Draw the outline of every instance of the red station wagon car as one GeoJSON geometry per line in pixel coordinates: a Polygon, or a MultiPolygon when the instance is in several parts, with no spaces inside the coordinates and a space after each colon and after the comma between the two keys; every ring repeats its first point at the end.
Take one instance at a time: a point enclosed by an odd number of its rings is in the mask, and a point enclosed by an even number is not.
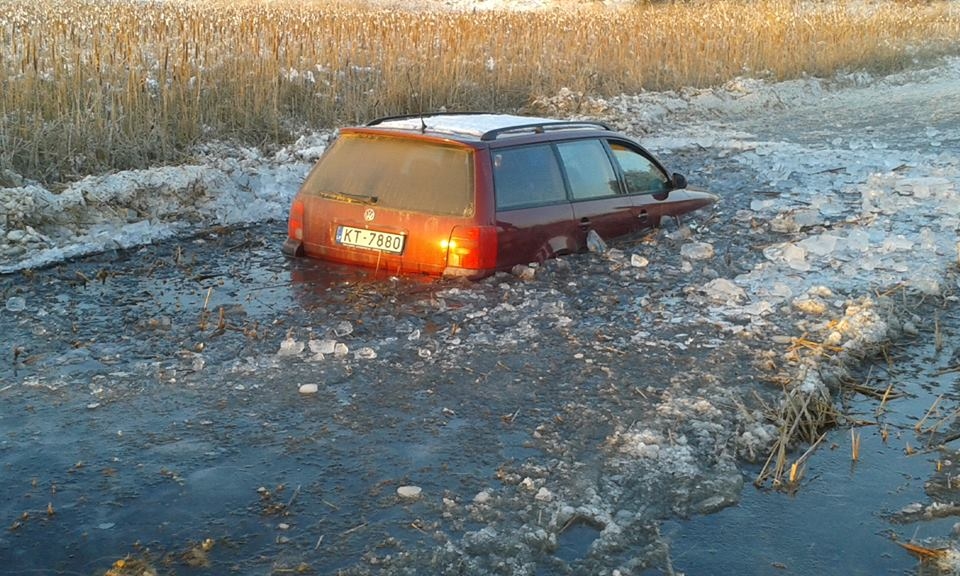
{"type": "Polygon", "coordinates": [[[680,174],[669,175],[659,161],[633,140],[600,123],[492,114],[442,114],[381,118],[361,127],[345,128],[322,155],[293,200],[283,253],[382,269],[391,272],[480,278],[498,271],[585,249],[590,229],[609,239],[658,225],[663,217],[675,217],[714,203],[718,197],[702,191],[686,190],[686,179],[680,174]]]}

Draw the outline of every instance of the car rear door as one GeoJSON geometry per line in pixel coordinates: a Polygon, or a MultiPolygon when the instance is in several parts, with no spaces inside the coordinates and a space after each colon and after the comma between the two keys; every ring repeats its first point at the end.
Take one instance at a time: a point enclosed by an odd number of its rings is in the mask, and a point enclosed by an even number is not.
{"type": "Polygon", "coordinates": [[[498,230],[498,267],[505,268],[515,265],[541,261],[559,254],[579,250],[579,230],[574,222],[572,210],[567,198],[563,176],[555,153],[550,143],[491,149],[491,158],[496,206],[496,222],[498,230]]]}

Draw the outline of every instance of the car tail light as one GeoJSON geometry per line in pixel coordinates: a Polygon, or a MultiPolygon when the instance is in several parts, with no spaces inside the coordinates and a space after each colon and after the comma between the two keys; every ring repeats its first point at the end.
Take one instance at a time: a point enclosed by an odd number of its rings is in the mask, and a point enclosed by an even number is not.
{"type": "Polygon", "coordinates": [[[303,240],[304,203],[299,200],[294,200],[290,210],[288,229],[288,237],[297,240],[303,240]]]}
{"type": "Polygon", "coordinates": [[[451,267],[476,270],[492,269],[496,267],[498,246],[496,228],[491,226],[456,226],[447,240],[442,241],[441,245],[447,252],[447,265],[451,267]]]}

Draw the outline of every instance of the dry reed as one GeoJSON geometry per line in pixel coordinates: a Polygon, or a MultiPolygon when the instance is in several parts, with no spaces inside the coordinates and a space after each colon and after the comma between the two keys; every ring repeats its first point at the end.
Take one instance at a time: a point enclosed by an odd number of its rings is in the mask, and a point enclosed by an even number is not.
{"type": "Polygon", "coordinates": [[[181,161],[194,143],[209,139],[228,139],[259,146],[282,143],[305,128],[330,127],[388,114],[440,109],[516,110],[539,96],[556,94],[562,87],[598,95],[716,85],[742,75],[774,79],[830,75],[839,70],[892,71],[921,59],[957,52],[960,19],[955,2],[809,2],[798,0],[721,0],[635,4],[631,9],[534,12],[408,12],[293,0],[260,1],[0,0],[0,167],[46,182],[66,181],[88,173],[181,161]]]}
{"type": "Polygon", "coordinates": [[[771,412],[771,417],[777,421],[778,432],[770,453],[765,463],[754,482],[758,486],[763,485],[769,479],[775,488],[795,488],[802,477],[804,463],[815,451],[826,436],[825,431],[836,425],[840,416],[826,388],[804,389],[800,387],[793,387],[786,391],[779,407],[771,412]],[[788,467],[787,464],[791,450],[799,443],[807,443],[809,448],[788,467]]]}

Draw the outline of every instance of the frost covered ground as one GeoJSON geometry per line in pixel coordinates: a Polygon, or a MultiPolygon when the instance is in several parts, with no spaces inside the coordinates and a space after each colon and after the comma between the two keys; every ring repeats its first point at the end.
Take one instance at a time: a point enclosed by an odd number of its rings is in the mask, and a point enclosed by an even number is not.
{"type": "MultiPolygon", "coordinates": [[[[718,89],[626,96],[606,101],[568,92],[532,104],[529,113],[603,118],[637,137],[692,182],[724,197],[715,210],[639,238],[611,242],[606,253],[576,256],[476,284],[332,280],[313,263],[289,264],[277,255],[285,213],[297,186],[332,134],[311,134],[271,157],[214,143],[196,151],[196,164],[90,177],[57,192],[3,174],[0,326],[12,341],[14,366],[0,366],[0,391],[12,408],[0,422],[8,501],[0,511],[18,526],[0,537],[0,553],[25,569],[50,568],[30,555],[32,543],[50,536],[20,513],[46,498],[17,477],[61,477],[54,518],[72,517],[78,529],[58,535],[65,555],[47,560],[70,570],[107,556],[122,557],[141,537],[163,551],[210,533],[232,563],[248,567],[267,557],[278,570],[306,564],[323,573],[423,573],[561,573],[632,574],[649,567],[668,573],[684,567],[659,531],[662,519],[715,512],[738,502],[745,479],[743,461],[763,461],[776,432],[757,398],[774,405],[781,385],[834,392],[864,353],[934,328],[923,308],[904,305],[925,299],[955,308],[960,212],[960,60],[887,78],[853,77],[772,84],[744,79],[718,89]],[[90,428],[76,444],[83,461],[64,455],[51,430],[68,436],[90,428]],[[131,517],[131,510],[165,507],[155,524],[131,517]],[[42,465],[23,452],[30,443],[50,460],[42,465]],[[175,407],[164,406],[156,389],[174,392],[175,407]],[[177,505],[195,509],[197,520],[177,517],[177,505]],[[14,420],[14,406],[43,417],[14,420]],[[97,479],[81,483],[90,467],[97,479]]],[[[960,346],[948,331],[945,350],[960,346]]]]}

